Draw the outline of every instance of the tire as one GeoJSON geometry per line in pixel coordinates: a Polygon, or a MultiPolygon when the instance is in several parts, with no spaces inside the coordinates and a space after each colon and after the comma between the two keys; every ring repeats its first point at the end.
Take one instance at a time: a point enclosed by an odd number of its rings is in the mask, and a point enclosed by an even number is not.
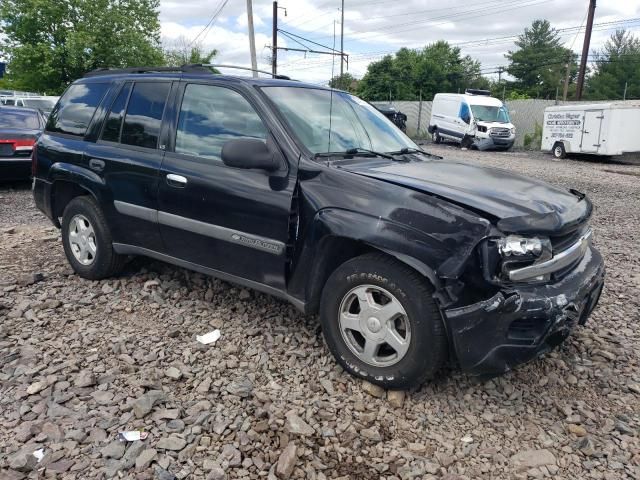
{"type": "Polygon", "coordinates": [[[340,365],[351,374],[386,388],[403,389],[414,387],[433,377],[444,364],[447,353],[447,340],[439,308],[432,297],[433,289],[425,279],[412,269],[390,257],[380,254],[366,254],[345,262],[332,273],[323,289],[320,313],[320,320],[327,345],[340,365]],[[391,342],[402,347],[395,348],[380,338],[391,338],[390,331],[396,338],[391,342]],[[388,310],[380,315],[379,319],[375,316],[381,306],[388,310]],[[363,360],[373,351],[370,361],[363,360]],[[369,342],[377,347],[366,348],[369,342]],[[363,313],[362,305],[369,311],[363,313]]]}
{"type": "Polygon", "coordinates": [[[62,237],[64,250],[68,261],[76,274],[84,278],[92,280],[98,280],[114,276],[122,270],[126,258],[118,254],[113,250],[111,233],[103,213],[93,198],[89,196],[79,196],[70,201],[64,211],[62,219],[62,237]]]}
{"type": "Polygon", "coordinates": [[[557,142],[553,147],[552,152],[554,157],[558,159],[562,159],[566,158],[566,152],[565,148],[563,144],[559,142],[557,142]]]}
{"type": "Polygon", "coordinates": [[[471,149],[473,146],[473,142],[472,138],[468,135],[465,135],[462,139],[460,143],[460,147],[463,148],[471,149]]]}
{"type": "Polygon", "coordinates": [[[436,144],[438,144],[442,143],[442,138],[439,134],[437,128],[434,128],[431,135],[432,135],[432,142],[436,144]]]}

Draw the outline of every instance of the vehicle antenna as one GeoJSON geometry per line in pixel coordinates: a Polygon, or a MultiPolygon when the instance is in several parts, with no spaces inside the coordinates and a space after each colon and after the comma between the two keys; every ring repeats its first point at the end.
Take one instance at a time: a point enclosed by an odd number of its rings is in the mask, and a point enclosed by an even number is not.
{"type": "MultiPolygon", "coordinates": [[[[333,92],[333,88],[330,83],[330,102],[329,121],[328,144],[327,152],[331,152],[331,139],[332,117],[332,106],[333,92]]],[[[334,19],[333,31],[334,29],[333,36],[333,48],[335,51],[336,41],[336,24],[334,19]]],[[[335,63],[335,54],[332,58],[332,66],[331,79],[335,78],[334,77],[335,63]]]]}

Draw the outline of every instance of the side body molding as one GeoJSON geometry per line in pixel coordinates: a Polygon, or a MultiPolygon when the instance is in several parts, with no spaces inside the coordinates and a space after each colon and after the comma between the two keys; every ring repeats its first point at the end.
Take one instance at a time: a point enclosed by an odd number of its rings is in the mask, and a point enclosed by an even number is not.
{"type": "Polygon", "coordinates": [[[114,205],[118,213],[134,217],[202,235],[224,241],[240,244],[246,247],[259,250],[276,255],[281,255],[285,249],[285,244],[277,240],[256,235],[249,233],[212,224],[133,204],[115,200],[114,205]]]}

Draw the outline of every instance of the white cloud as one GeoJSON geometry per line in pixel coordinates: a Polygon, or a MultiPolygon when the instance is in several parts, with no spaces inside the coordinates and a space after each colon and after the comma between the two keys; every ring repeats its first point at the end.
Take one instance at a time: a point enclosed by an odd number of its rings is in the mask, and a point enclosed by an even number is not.
{"type": "MultiPolygon", "coordinates": [[[[462,51],[481,61],[486,68],[507,64],[503,54],[514,48],[513,39],[498,41],[485,40],[520,34],[534,19],[547,18],[559,29],[581,25],[588,5],[583,1],[578,7],[575,0],[487,0],[483,3],[471,3],[461,0],[444,3],[440,0],[347,0],[345,8],[345,52],[350,54],[349,72],[357,76],[364,75],[368,63],[403,46],[414,48],[442,39],[454,44],[461,43],[462,51]]],[[[333,46],[334,21],[340,21],[340,0],[280,0],[278,5],[287,9],[286,18],[283,10],[279,10],[279,27],[328,46],[333,46]]],[[[229,0],[203,42],[205,48],[216,48],[220,52],[217,62],[250,65],[246,15],[246,0],[229,0]]],[[[222,0],[211,2],[199,0],[161,0],[162,33],[165,38],[176,38],[182,35],[193,39],[203,29],[222,0]]],[[[333,59],[327,55],[278,52],[279,71],[299,79],[314,82],[325,82],[339,70],[339,58],[333,59]]],[[[270,55],[271,33],[272,4],[271,0],[254,0],[254,20],[259,67],[270,71],[267,60],[270,55]]],[[[622,2],[601,2],[596,9],[595,24],[640,17],[640,0],[626,0],[622,2]]],[[[599,49],[619,24],[609,24],[594,28],[591,50],[599,49]]],[[[574,51],[581,52],[583,33],[562,32],[562,39],[567,47],[573,45],[574,51]]],[[[278,40],[280,46],[300,47],[281,33],[278,40]]],[[[630,29],[638,32],[640,21],[625,24],[630,29]]],[[[340,25],[335,24],[339,36],[340,25]]]]}

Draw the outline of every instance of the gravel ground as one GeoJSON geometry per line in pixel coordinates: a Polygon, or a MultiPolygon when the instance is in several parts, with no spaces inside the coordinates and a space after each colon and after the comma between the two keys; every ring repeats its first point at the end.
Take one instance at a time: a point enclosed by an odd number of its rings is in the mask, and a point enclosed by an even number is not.
{"type": "Polygon", "coordinates": [[[640,166],[573,160],[556,161],[542,154],[473,152],[446,146],[432,146],[432,150],[452,158],[511,169],[587,192],[597,207],[593,220],[595,241],[607,260],[607,284],[599,305],[585,328],[580,328],[561,348],[534,362],[498,378],[483,382],[453,371],[411,393],[387,392],[350,377],[337,366],[324,344],[315,319],[302,316],[294,308],[273,298],[161,263],[140,259],[133,261],[121,277],[95,283],[75,277],[66,263],[57,231],[34,208],[28,186],[0,190],[0,478],[192,478],[196,479],[251,478],[521,479],[530,478],[614,479],[640,478],[640,345],[638,289],[640,285],[640,166]],[[218,327],[223,334],[215,345],[203,346],[194,337],[218,327]],[[118,431],[139,430],[149,433],[145,441],[118,442],[118,431]],[[41,449],[45,455],[38,464],[32,453],[41,449]]]}

